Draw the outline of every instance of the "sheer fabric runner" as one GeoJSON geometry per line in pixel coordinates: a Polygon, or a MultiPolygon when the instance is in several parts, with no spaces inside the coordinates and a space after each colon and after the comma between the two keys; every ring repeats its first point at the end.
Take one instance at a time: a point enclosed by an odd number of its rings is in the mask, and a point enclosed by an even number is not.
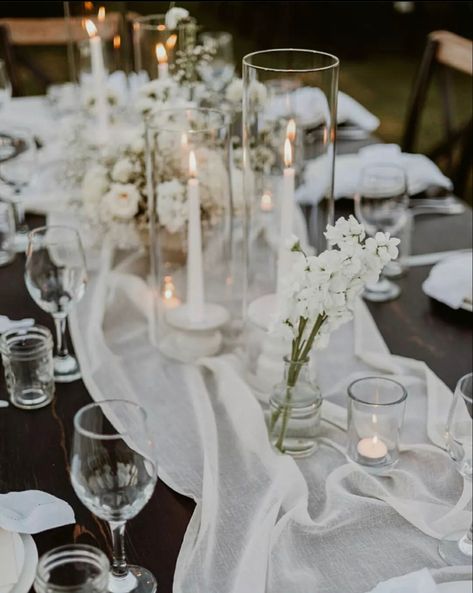
{"type": "Polygon", "coordinates": [[[441,447],[451,392],[423,363],[390,354],[364,303],[358,303],[355,321],[335,333],[329,348],[317,356],[319,379],[324,395],[322,432],[319,449],[311,458],[297,462],[274,452],[267,441],[263,410],[246,384],[235,354],[200,360],[199,365],[183,365],[166,360],[149,342],[150,294],[144,281],[133,273],[141,266],[139,253],[111,270],[112,254],[104,252],[99,272],[93,273],[87,293],[71,317],[71,332],[88,390],[96,401],[116,396],[138,402],[148,411],[157,447],[160,477],[173,489],[193,498],[197,504],[179,555],[174,582],[174,593],[364,593],[383,580],[429,566],[438,582],[465,578],[466,569],[445,569],[437,553],[437,538],[468,525],[471,493],[441,447]],[[387,374],[402,382],[408,390],[407,414],[402,437],[403,450],[399,464],[389,477],[373,477],[345,458],[346,387],[353,379],[370,373],[387,374]]]}

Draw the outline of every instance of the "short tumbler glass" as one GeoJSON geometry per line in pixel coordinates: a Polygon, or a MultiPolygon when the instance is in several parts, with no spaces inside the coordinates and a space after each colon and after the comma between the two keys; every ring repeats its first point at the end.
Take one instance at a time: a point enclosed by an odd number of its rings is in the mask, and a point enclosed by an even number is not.
{"type": "Polygon", "coordinates": [[[348,444],[347,453],[352,460],[363,466],[371,473],[383,474],[396,463],[399,457],[399,436],[403,421],[407,392],[401,384],[391,379],[373,376],[355,380],[348,388],[348,444]]]}
{"type": "Polygon", "coordinates": [[[47,328],[40,326],[34,326],[29,328],[12,329],[3,333],[0,337],[0,351],[4,368],[7,388],[11,403],[18,408],[27,409],[33,409],[40,408],[49,404],[54,396],[53,357],[53,340],[51,332],[47,328]]]}
{"type": "Polygon", "coordinates": [[[79,544],[73,544],[56,548],[48,552],[40,558],[34,583],[35,593],[104,593],[108,591],[109,562],[104,553],[92,546],[79,544]]]}

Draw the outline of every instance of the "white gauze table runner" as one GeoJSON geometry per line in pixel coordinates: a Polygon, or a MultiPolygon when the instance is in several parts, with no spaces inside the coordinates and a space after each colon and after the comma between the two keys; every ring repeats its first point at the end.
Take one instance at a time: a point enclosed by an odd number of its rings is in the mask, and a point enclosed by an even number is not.
{"type": "Polygon", "coordinates": [[[329,349],[318,354],[319,380],[325,397],[320,447],[312,457],[297,462],[273,451],[268,442],[262,408],[243,379],[236,355],[202,359],[198,365],[184,365],[168,361],[149,342],[150,291],[139,275],[146,269],[138,253],[110,271],[110,254],[104,253],[100,272],[92,273],[86,294],[70,318],[71,332],[86,386],[95,400],[119,397],[139,402],[148,412],[157,448],[160,478],[174,490],[194,498],[197,505],[179,554],[174,581],[174,593],[364,593],[383,580],[429,566],[439,582],[465,577],[465,569],[442,569],[436,538],[468,526],[470,491],[441,447],[451,392],[423,363],[390,354],[365,305],[360,301],[354,322],[334,333],[329,349]],[[372,477],[345,457],[346,387],[353,379],[371,373],[386,374],[402,382],[409,392],[406,419],[402,435],[403,450],[399,464],[389,477],[372,477]]]}

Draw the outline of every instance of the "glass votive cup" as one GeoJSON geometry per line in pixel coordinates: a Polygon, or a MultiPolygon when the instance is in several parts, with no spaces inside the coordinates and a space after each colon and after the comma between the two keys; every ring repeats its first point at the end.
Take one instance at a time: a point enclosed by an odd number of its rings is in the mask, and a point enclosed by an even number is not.
{"type": "Polygon", "coordinates": [[[387,472],[399,459],[399,436],[403,421],[407,391],[399,382],[387,378],[373,376],[356,380],[348,386],[348,440],[347,453],[349,458],[366,468],[369,472],[381,474],[387,472]]]}
{"type": "Polygon", "coordinates": [[[39,559],[34,586],[36,593],[104,593],[108,591],[108,586],[110,567],[109,561],[104,553],[95,547],[81,544],[72,544],[53,549],[45,554],[39,559]]]}
{"type": "Polygon", "coordinates": [[[13,207],[10,203],[0,201],[0,266],[8,264],[15,258],[15,219],[13,207]]]}
{"type": "Polygon", "coordinates": [[[53,340],[51,332],[46,328],[38,325],[33,327],[18,329],[12,329],[0,334],[0,351],[4,368],[7,389],[9,394],[11,403],[15,406],[22,409],[36,409],[48,405],[54,397],[53,340]]]}

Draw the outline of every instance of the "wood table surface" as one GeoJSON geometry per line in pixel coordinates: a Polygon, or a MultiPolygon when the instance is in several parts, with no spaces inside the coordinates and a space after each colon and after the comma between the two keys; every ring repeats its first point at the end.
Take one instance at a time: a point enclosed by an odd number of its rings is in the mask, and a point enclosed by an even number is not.
{"type": "MultiPolygon", "coordinates": [[[[110,553],[110,541],[107,526],[91,514],[76,497],[70,484],[68,473],[73,414],[91,400],[82,382],[56,385],[56,398],[52,405],[37,411],[21,411],[11,406],[0,410],[0,492],[38,488],[67,500],[75,510],[77,524],[45,532],[34,536],[40,554],[56,546],[76,541],[94,544],[110,553]]],[[[389,303],[370,305],[370,309],[392,353],[424,360],[451,388],[460,376],[471,370],[472,348],[471,314],[452,310],[433,303],[422,293],[421,286],[431,267],[411,268],[400,282],[403,291],[400,298],[389,303]]],[[[174,569],[183,536],[194,507],[192,501],[174,492],[160,481],[150,502],[137,517],[129,522],[126,540],[129,561],[139,563],[153,571],[159,581],[158,593],[171,593],[174,569]]],[[[471,246],[472,217],[469,209],[465,215],[419,217],[416,221],[413,240],[413,253],[419,253],[471,246]]],[[[24,255],[18,255],[13,263],[0,269],[0,312],[13,318],[34,317],[37,322],[52,328],[52,318],[38,308],[27,293],[23,279],[24,255]]],[[[8,399],[2,373],[0,372],[0,399],[8,399]]],[[[38,226],[43,221],[38,217],[29,217],[31,226],[38,226]]]]}

